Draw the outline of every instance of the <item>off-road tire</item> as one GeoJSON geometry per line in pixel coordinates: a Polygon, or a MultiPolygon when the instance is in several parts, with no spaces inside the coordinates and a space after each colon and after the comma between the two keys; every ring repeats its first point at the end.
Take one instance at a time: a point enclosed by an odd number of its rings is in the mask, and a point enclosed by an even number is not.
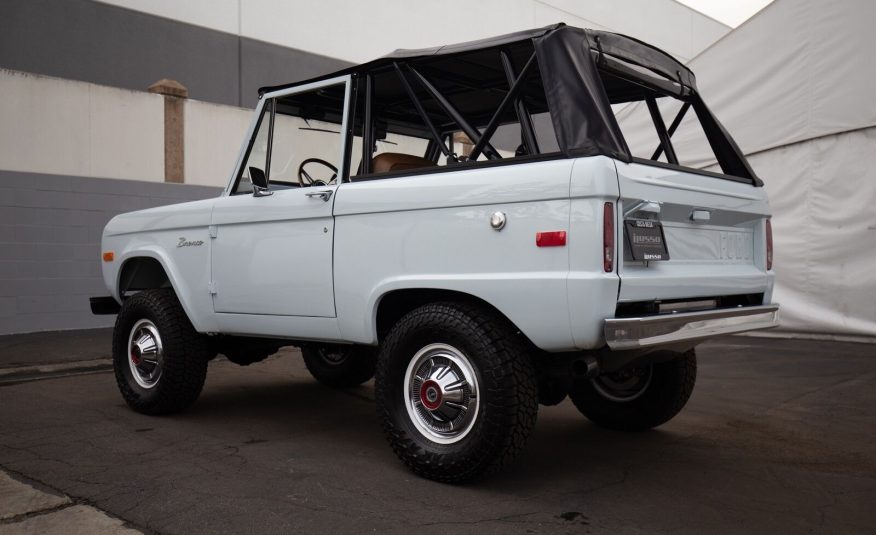
{"type": "Polygon", "coordinates": [[[426,478],[449,483],[464,482],[509,464],[522,450],[535,425],[538,407],[538,390],[527,340],[504,318],[486,307],[454,302],[428,304],[407,313],[393,327],[381,345],[375,379],[376,402],[385,434],[396,455],[415,473],[426,478]],[[429,439],[417,429],[407,411],[405,393],[405,374],[412,357],[423,348],[434,343],[448,344],[462,351],[469,360],[476,374],[480,399],[479,411],[468,433],[456,443],[440,444],[429,439]]]}
{"type": "Polygon", "coordinates": [[[300,349],[307,369],[316,380],[324,385],[336,388],[346,388],[358,386],[374,377],[377,357],[377,348],[368,346],[324,344],[307,344],[300,349]],[[327,352],[339,352],[344,355],[341,361],[334,361],[326,356],[327,352]]]}
{"type": "Polygon", "coordinates": [[[580,380],[573,386],[570,397],[577,409],[592,422],[604,428],[623,431],[644,431],[666,423],[678,414],[686,404],[693,390],[696,378],[697,366],[695,351],[692,349],[683,353],[678,353],[676,358],[652,364],[653,368],[651,380],[645,391],[636,399],[624,402],[610,400],[600,393],[589,380],[580,380]]]}
{"type": "Polygon", "coordinates": [[[138,412],[155,415],[179,412],[191,406],[199,396],[206,378],[207,362],[212,354],[205,336],[195,331],[172,289],[151,289],[142,291],[125,300],[117,317],[113,334],[113,364],[117,383],[123,397],[129,406],[138,412]],[[157,327],[163,347],[162,373],[156,385],[149,389],[142,388],[133,378],[129,362],[128,338],[134,325],[141,319],[148,319],[157,327]]]}

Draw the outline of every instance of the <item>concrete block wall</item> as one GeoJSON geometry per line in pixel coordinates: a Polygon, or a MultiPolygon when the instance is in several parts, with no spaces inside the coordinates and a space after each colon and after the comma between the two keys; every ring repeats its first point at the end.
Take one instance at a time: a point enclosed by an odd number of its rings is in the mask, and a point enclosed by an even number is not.
{"type": "Polygon", "coordinates": [[[104,225],[114,216],[123,212],[211,197],[219,195],[221,188],[204,186],[5,171],[0,171],[0,335],[26,332],[104,327],[113,325],[115,316],[95,316],[90,313],[88,297],[106,295],[100,272],[100,241],[104,225]]]}

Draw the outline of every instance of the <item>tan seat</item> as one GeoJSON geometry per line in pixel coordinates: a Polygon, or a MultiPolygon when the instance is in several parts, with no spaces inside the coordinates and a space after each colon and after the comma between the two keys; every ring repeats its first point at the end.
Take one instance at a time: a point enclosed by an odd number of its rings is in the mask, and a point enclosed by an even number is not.
{"type": "Polygon", "coordinates": [[[436,164],[428,159],[407,154],[387,152],[376,155],[372,161],[372,173],[380,173],[413,169],[436,166],[436,164]]]}

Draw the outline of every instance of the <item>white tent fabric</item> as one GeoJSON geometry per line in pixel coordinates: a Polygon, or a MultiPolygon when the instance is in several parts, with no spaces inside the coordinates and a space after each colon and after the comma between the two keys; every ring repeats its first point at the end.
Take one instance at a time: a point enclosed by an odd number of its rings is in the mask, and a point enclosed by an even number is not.
{"type": "MultiPolygon", "coordinates": [[[[769,193],[774,215],[776,290],[773,299],[783,305],[782,330],[876,337],[876,97],[876,71],[869,57],[876,48],[876,33],[871,26],[876,17],[876,3],[866,0],[827,2],[815,0],[778,0],[689,62],[706,103],[734,137],[769,193]]],[[[672,140],[681,159],[696,167],[710,167],[716,161],[703,137],[686,128],[687,117],[672,140]]],[[[634,155],[637,147],[655,148],[653,128],[640,106],[629,106],[617,114],[634,155]]],[[[675,115],[667,111],[667,123],[675,115]]]]}

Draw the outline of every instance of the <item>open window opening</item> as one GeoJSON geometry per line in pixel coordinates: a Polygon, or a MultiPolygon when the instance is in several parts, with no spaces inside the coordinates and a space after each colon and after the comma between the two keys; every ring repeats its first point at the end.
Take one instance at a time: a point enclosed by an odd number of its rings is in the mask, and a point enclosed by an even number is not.
{"type": "Polygon", "coordinates": [[[346,94],[346,83],[337,83],[305,91],[301,91],[268,99],[264,104],[242,166],[231,194],[251,193],[253,189],[253,174],[260,175],[273,191],[292,188],[329,185],[336,182],[341,165],[344,136],[342,131],[346,94]]]}
{"type": "Polygon", "coordinates": [[[544,91],[533,47],[528,43],[501,48],[487,49],[461,55],[451,55],[412,62],[396,62],[360,76],[353,139],[351,175],[376,178],[387,173],[500,162],[558,152],[558,146],[548,112],[544,91]]]}
{"type": "Polygon", "coordinates": [[[666,73],[659,73],[640,66],[602,55],[597,61],[603,86],[632,157],[639,162],[677,167],[749,183],[757,183],[756,178],[731,139],[705,106],[699,96],[686,82],[679,72],[676,78],[666,77],[666,73]],[[704,171],[711,166],[717,166],[721,174],[704,171]]]}

